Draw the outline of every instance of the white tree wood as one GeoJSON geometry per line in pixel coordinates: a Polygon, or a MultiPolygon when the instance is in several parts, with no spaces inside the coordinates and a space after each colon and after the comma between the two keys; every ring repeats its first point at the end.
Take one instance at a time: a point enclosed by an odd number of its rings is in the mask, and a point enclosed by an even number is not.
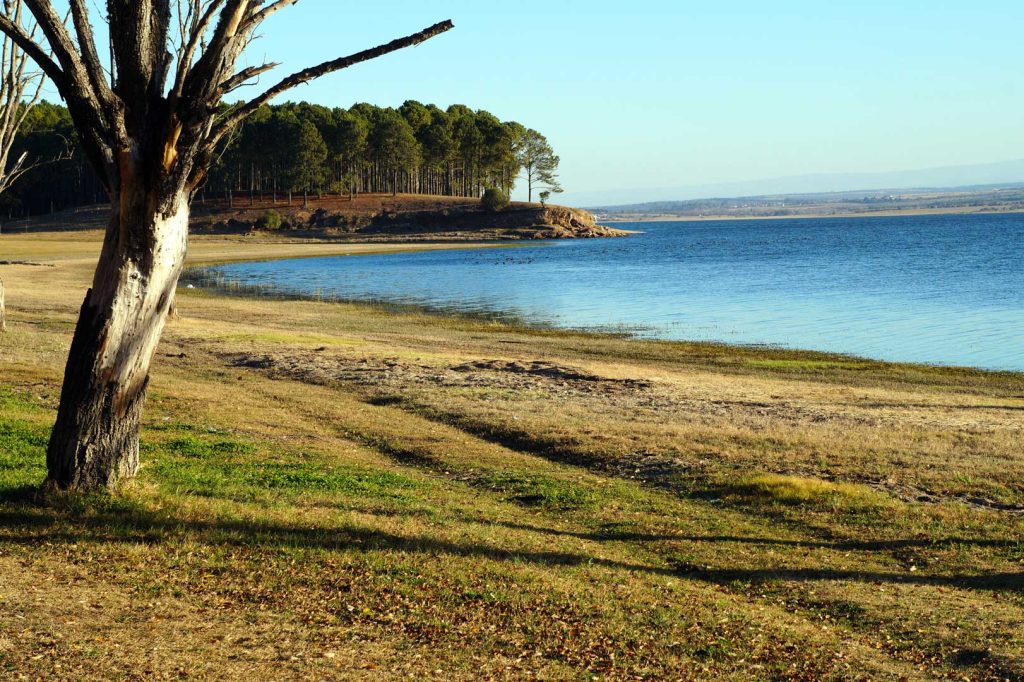
{"type": "Polygon", "coordinates": [[[94,39],[86,0],[69,0],[72,27],[66,26],[50,0],[24,0],[43,37],[41,41],[20,25],[9,1],[0,17],[0,32],[41,67],[65,100],[83,148],[110,196],[112,211],[93,282],[83,303],[68,360],[57,419],[48,448],[48,483],[56,488],[83,490],[113,487],[134,476],[138,468],[138,431],[151,362],[171,305],[186,252],[190,200],[202,183],[220,144],[243,119],[278,95],[321,76],[420,43],[453,28],[445,21],[406,37],[295,73],[248,102],[222,109],[221,98],[275,67],[271,64],[235,69],[258,26],[270,15],[297,2],[289,0],[107,0],[111,64],[101,63],[94,39]]]}

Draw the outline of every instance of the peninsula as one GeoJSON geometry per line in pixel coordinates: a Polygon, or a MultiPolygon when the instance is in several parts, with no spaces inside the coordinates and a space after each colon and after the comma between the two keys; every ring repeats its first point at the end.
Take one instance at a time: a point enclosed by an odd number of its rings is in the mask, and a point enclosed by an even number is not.
{"type": "MultiPolygon", "coordinates": [[[[411,194],[383,194],[373,193],[353,197],[333,195],[294,196],[266,194],[196,202],[193,207],[190,230],[193,234],[251,236],[260,235],[265,241],[304,240],[379,242],[400,241],[406,242],[433,241],[447,242],[625,237],[629,231],[599,225],[590,211],[561,206],[514,201],[500,211],[489,210],[476,198],[411,194]]],[[[109,206],[98,204],[8,223],[3,231],[16,233],[93,230],[102,229],[109,215],[109,206]]]]}

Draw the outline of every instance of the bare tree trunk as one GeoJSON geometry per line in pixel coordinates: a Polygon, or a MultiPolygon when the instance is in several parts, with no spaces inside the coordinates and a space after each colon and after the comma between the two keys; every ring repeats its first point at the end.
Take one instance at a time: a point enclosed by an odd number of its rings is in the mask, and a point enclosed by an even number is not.
{"type": "Polygon", "coordinates": [[[6,320],[5,299],[4,284],[2,279],[0,279],[0,332],[7,332],[6,320]]]}
{"type": "Polygon", "coordinates": [[[92,288],[86,295],[70,352],[58,414],[48,449],[48,483],[62,489],[112,488],[136,475],[139,463],[139,424],[149,378],[149,368],[165,323],[185,257],[189,212],[186,192],[179,192],[168,200],[151,202],[152,193],[139,192],[140,196],[122,198],[115,206],[92,288]],[[168,208],[153,211],[152,204],[168,208]]]}
{"type": "MultiPolygon", "coordinates": [[[[218,112],[223,96],[276,66],[272,63],[236,68],[259,26],[273,13],[295,4],[294,0],[246,0],[179,2],[176,23],[170,0],[109,1],[105,5],[111,58],[106,66],[99,58],[87,0],[56,4],[49,0],[25,0],[40,31],[22,25],[21,3],[11,0],[0,5],[0,32],[6,37],[3,52],[13,43],[39,67],[66,102],[81,146],[111,200],[112,213],[91,290],[85,296],[68,359],[61,399],[47,454],[48,485],[62,489],[84,491],[114,487],[135,475],[139,462],[139,425],[149,377],[149,368],[166,320],[186,253],[189,203],[193,190],[204,182],[222,144],[244,120],[280,95],[314,79],[420,43],[453,28],[451,21],[441,22],[409,36],[298,71],[223,115],[218,112]],[[68,5],[68,17],[62,20],[62,4],[68,5]]],[[[240,167],[226,187],[229,206],[234,207],[234,190],[244,191],[240,167]]],[[[21,97],[0,98],[19,105],[21,97]]]]}

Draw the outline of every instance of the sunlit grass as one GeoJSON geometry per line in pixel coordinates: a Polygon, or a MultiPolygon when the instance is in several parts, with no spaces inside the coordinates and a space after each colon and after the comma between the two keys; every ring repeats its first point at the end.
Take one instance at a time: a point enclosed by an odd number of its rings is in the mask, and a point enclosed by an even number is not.
{"type": "Polygon", "coordinates": [[[876,508],[892,504],[892,499],[866,486],[802,477],[771,474],[751,474],[741,476],[724,486],[725,494],[742,499],[790,505],[821,505],[837,508],[876,508]]]}

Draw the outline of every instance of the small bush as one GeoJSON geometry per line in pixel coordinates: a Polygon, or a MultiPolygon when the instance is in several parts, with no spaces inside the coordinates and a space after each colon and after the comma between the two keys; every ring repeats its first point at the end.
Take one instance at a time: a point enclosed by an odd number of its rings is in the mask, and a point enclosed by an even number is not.
{"type": "Polygon", "coordinates": [[[281,215],[275,210],[271,209],[266,212],[259,220],[257,224],[258,228],[262,230],[275,231],[281,228],[283,223],[281,215]]]}
{"type": "Polygon", "coordinates": [[[510,203],[510,199],[505,193],[500,190],[492,188],[485,191],[481,200],[483,207],[487,210],[493,212],[499,212],[507,208],[510,203]]]}

